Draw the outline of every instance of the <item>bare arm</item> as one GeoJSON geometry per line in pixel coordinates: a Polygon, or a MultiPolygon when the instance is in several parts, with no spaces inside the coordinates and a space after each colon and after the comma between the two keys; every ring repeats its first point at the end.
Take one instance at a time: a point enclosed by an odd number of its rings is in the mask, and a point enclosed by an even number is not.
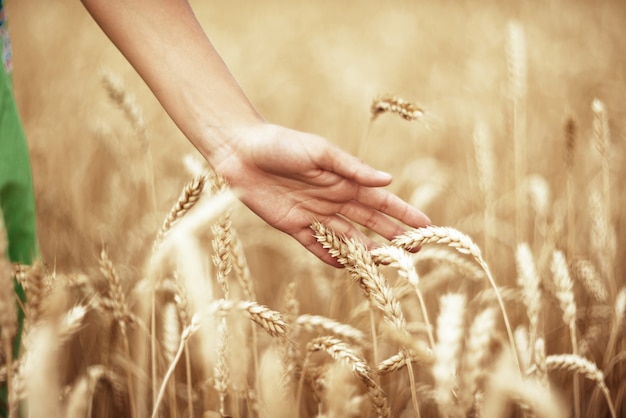
{"type": "Polygon", "coordinates": [[[243,127],[250,127],[264,122],[256,111],[207,37],[186,0],[83,0],[85,6],[103,30],[138,72],[153,92],[164,108],[186,136],[211,163],[220,159],[219,153],[225,139],[237,136],[237,130],[243,127]]]}
{"type": "Polygon", "coordinates": [[[308,227],[315,219],[325,223],[339,233],[358,238],[371,246],[375,243],[356,229],[351,222],[356,222],[389,239],[406,230],[392,219],[412,227],[426,226],[430,222],[425,215],[383,188],[391,182],[391,176],[374,169],[319,136],[292,130],[268,123],[258,114],[208,39],[186,0],[81,0],[104,31],[139,73],[176,124],[216,171],[223,175],[240,194],[243,202],[253,211],[272,226],[291,235],[321,259],[333,265],[338,265],[316,241],[308,227]]]}

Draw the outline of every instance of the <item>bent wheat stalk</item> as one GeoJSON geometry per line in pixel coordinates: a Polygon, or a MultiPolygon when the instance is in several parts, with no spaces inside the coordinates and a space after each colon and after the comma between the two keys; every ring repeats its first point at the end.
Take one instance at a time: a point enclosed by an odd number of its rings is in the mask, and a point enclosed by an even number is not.
{"type": "Polygon", "coordinates": [[[517,349],[509,319],[500,293],[494,279],[488,266],[481,254],[480,248],[466,235],[455,229],[450,227],[432,226],[427,227],[412,229],[396,237],[392,240],[392,244],[408,250],[412,250],[426,244],[442,244],[455,248],[458,252],[472,256],[485,272],[489,282],[493,288],[502,314],[509,341],[515,353],[515,357],[516,365],[520,368],[521,364],[519,353],[517,349]]]}
{"type": "MultiPolygon", "coordinates": [[[[391,416],[391,412],[384,394],[379,386],[372,378],[373,372],[365,360],[346,344],[340,340],[333,337],[324,336],[315,339],[309,342],[307,346],[307,356],[316,351],[323,351],[330,355],[334,360],[342,362],[348,366],[353,372],[364,384],[368,390],[368,395],[376,411],[377,416],[381,418],[386,418],[391,416]]],[[[301,376],[298,399],[300,398],[300,390],[303,380],[301,376]]],[[[304,369],[302,375],[304,377],[304,369]]]]}
{"type": "Polygon", "coordinates": [[[545,361],[547,370],[564,370],[582,374],[586,378],[595,382],[605,397],[612,418],[616,418],[616,410],[610,395],[609,390],[604,381],[604,374],[595,364],[585,358],[578,355],[568,354],[561,354],[559,355],[551,355],[546,357],[545,361]]]}

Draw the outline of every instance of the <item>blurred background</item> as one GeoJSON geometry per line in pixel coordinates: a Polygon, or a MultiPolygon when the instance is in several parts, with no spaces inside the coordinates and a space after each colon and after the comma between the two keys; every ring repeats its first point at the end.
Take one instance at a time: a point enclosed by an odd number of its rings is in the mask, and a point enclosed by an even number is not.
{"type": "MultiPolygon", "coordinates": [[[[546,178],[557,197],[563,185],[563,126],[566,116],[576,119],[580,144],[577,148],[581,194],[593,175],[587,168],[592,117],[591,102],[596,97],[605,103],[610,120],[614,179],[620,179],[624,137],[626,41],[623,32],[626,21],[626,5],[620,1],[551,1],[539,3],[523,1],[353,2],[316,1],[210,2],[191,2],[212,41],[261,114],[272,122],[322,135],[355,154],[365,140],[365,161],[396,176],[391,188],[409,200],[418,187],[431,184],[436,191],[413,196],[436,225],[456,225],[480,210],[472,142],[475,121],[486,121],[493,135],[498,181],[496,196],[502,197],[513,187],[511,164],[512,147],[507,98],[507,23],[517,21],[524,30],[527,56],[527,121],[528,171],[546,178]],[[389,115],[377,119],[368,130],[371,100],[386,92],[420,104],[428,112],[428,123],[409,123],[389,115]]],[[[141,185],[144,162],[143,150],[121,111],[108,99],[100,77],[102,68],[118,75],[143,111],[153,163],[159,209],[164,215],[189,175],[183,167],[182,156],[195,152],[173,125],[138,76],[92,20],[78,0],[49,1],[21,0],[7,3],[13,49],[15,93],[30,145],[37,196],[39,231],[43,257],[63,269],[89,266],[103,241],[130,240],[128,233],[143,237],[137,222],[147,223],[141,185]]],[[[617,209],[622,198],[620,192],[614,202],[617,209]]]]}

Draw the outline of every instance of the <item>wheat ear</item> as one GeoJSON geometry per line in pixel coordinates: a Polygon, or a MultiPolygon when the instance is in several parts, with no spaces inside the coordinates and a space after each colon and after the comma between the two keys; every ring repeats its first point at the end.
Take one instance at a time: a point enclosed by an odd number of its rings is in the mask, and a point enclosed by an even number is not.
{"type": "Polygon", "coordinates": [[[392,240],[392,244],[408,250],[412,250],[421,247],[422,245],[434,243],[446,245],[455,249],[462,254],[467,254],[472,256],[486,273],[489,283],[493,287],[503,318],[509,341],[516,355],[515,357],[518,367],[520,366],[519,354],[516,349],[511,326],[503,301],[495,281],[487,264],[482,257],[480,249],[468,236],[453,228],[437,226],[429,226],[422,228],[412,229],[396,237],[392,240]]]}
{"type": "Polygon", "coordinates": [[[573,270],[578,278],[580,279],[580,283],[585,287],[586,293],[593,297],[595,301],[605,305],[608,302],[609,298],[608,290],[603,282],[599,273],[591,261],[583,259],[576,261],[573,266],[573,270]]]}
{"type": "Polygon", "coordinates": [[[516,264],[518,273],[517,280],[517,284],[521,287],[523,301],[526,306],[527,313],[529,320],[529,336],[531,347],[538,336],[539,318],[541,307],[541,300],[540,279],[535,264],[531,250],[528,244],[524,243],[519,243],[516,253],[516,264]]]}
{"type": "Polygon", "coordinates": [[[576,207],[575,202],[574,177],[574,169],[577,132],[577,126],[573,117],[568,117],[564,125],[565,149],[565,160],[567,179],[566,187],[567,201],[567,254],[572,257],[576,250],[576,239],[575,211],[576,207]]]}
{"type": "Polygon", "coordinates": [[[131,418],[137,417],[136,406],[134,396],[135,396],[131,372],[131,364],[132,366],[126,320],[129,316],[129,310],[127,305],[119,276],[105,248],[102,248],[100,256],[100,270],[107,280],[109,284],[109,288],[113,305],[113,314],[119,325],[122,335],[127,363],[126,369],[131,418]]]}
{"type": "Polygon", "coordinates": [[[214,253],[211,258],[216,269],[216,280],[220,286],[226,299],[229,299],[229,286],[226,278],[232,269],[232,238],[230,233],[231,229],[230,213],[225,213],[216,224],[211,227],[213,231],[214,235],[212,242],[214,253]]]}
{"type": "Polygon", "coordinates": [[[163,240],[165,236],[176,222],[186,214],[199,200],[207,180],[206,174],[202,174],[194,178],[186,184],[176,202],[166,217],[160,229],[157,234],[153,247],[153,253],[154,253],[163,240]]]}
{"type": "MultiPolygon", "coordinates": [[[[364,292],[371,306],[379,308],[383,313],[385,321],[402,333],[408,334],[406,322],[398,301],[394,296],[392,290],[374,262],[370,253],[361,242],[350,240],[342,240],[337,237],[334,232],[319,222],[315,222],[311,227],[315,233],[315,237],[324,248],[328,249],[330,254],[346,267],[351,276],[357,281],[364,292]]],[[[378,358],[378,352],[375,322],[373,312],[370,308],[370,321],[372,332],[373,349],[375,362],[378,358]]],[[[415,385],[411,363],[407,359],[407,367],[411,385],[415,385]]],[[[419,409],[413,390],[412,397],[415,412],[419,417],[419,409]]]]}
{"type": "Polygon", "coordinates": [[[453,390],[455,386],[455,372],[461,345],[461,341],[463,334],[463,318],[465,307],[465,299],[464,295],[458,294],[448,294],[441,297],[440,302],[440,313],[437,320],[437,342],[434,348],[435,358],[435,362],[432,368],[432,372],[435,382],[435,390],[437,403],[443,417],[448,416],[452,413],[454,406],[452,395],[453,390]]]}
{"type": "Polygon", "coordinates": [[[377,98],[372,102],[370,110],[372,121],[380,115],[387,112],[396,114],[408,121],[416,121],[422,119],[425,114],[425,110],[416,104],[395,96],[389,95],[384,95],[384,96],[377,98]]]}
{"type": "Polygon", "coordinates": [[[337,237],[334,232],[319,222],[315,222],[311,226],[319,243],[345,267],[353,278],[357,280],[371,304],[383,312],[385,320],[399,330],[406,330],[406,322],[402,313],[400,306],[386,280],[377,268],[370,254],[362,243],[348,239],[344,240],[337,237]]]}
{"type": "Polygon", "coordinates": [[[213,302],[197,314],[204,315],[224,314],[231,311],[239,311],[263,328],[269,334],[274,337],[285,338],[288,327],[281,314],[255,302],[251,301],[231,300],[220,299],[213,302]]]}
{"type": "Polygon", "coordinates": [[[489,353],[489,344],[492,338],[492,333],[495,328],[495,313],[492,308],[488,308],[479,313],[474,319],[468,333],[468,336],[462,360],[462,367],[460,377],[461,384],[459,390],[459,405],[464,411],[468,411],[473,405],[478,386],[479,379],[484,372],[483,364],[489,353]]]}
{"type": "Polygon", "coordinates": [[[370,251],[375,262],[379,264],[388,264],[398,269],[399,276],[404,278],[413,288],[416,294],[426,329],[431,349],[435,344],[431,324],[422,293],[419,287],[419,277],[416,270],[410,255],[408,252],[400,248],[392,246],[382,246],[370,251]]]}
{"type": "Polygon", "coordinates": [[[365,337],[362,331],[348,324],[345,324],[324,316],[308,314],[302,314],[297,317],[295,321],[296,325],[309,332],[316,332],[325,335],[333,335],[344,340],[350,341],[360,346],[365,345],[365,337]]]}
{"type": "Polygon", "coordinates": [[[381,389],[372,378],[373,372],[363,358],[342,341],[332,337],[320,337],[310,341],[307,345],[308,354],[317,351],[323,351],[330,355],[334,360],[339,361],[347,365],[365,386],[368,390],[368,394],[376,412],[378,417],[391,417],[391,412],[387,403],[387,400],[381,389]]]}
{"type": "Polygon", "coordinates": [[[602,392],[606,400],[612,417],[616,418],[616,411],[608,389],[604,381],[604,375],[595,364],[583,357],[573,354],[562,354],[558,355],[550,355],[546,357],[546,366],[549,371],[556,370],[565,370],[580,374],[596,383],[602,392]]]}
{"type": "Polygon", "coordinates": [[[230,370],[227,357],[228,349],[228,335],[229,329],[226,318],[221,318],[218,326],[217,335],[217,360],[214,369],[214,385],[213,385],[219,396],[219,411],[221,416],[225,416],[225,401],[228,391],[230,380],[230,370]]]}
{"type": "Polygon", "coordinates": [[[526,115],[527,75],[527,59],[524,29],[518,22],[509,22],[507,29],[507,58],[509,77],[509,88],[512,110],[512,125],[514,153],[514,158],[516,233],[517,243],[526,241],[524,234],[527,217],[527,210],[521,181],[526,177],[527,167],[527,159],[526,132],[527,128],[526,115]]]}
{"type": "MultiPolygon", "coordinates": [[[[556,296],[559,301],[563,314],[563,320],[569,327],[573,355],[578,355],[577,331],[576,322],[576,304],[574,296],[573,283],[570,276],[568,266],[564,254],[556,249],[553,253],[551,268],[556,288],[556,296]]],[[[573,375],[573,382],[574,413],[575,417],[580,417],[579,381],[577,375],[573,375]]]]}

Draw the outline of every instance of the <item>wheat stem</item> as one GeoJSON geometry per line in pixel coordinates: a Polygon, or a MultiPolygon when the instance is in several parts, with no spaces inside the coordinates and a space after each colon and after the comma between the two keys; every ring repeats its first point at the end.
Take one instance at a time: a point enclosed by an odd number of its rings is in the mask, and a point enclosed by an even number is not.
{"type": "Polygon", "coordinates": [[[425,244],[434,243],[446,245],[456,249],[459,253],[471,255],[481,267],[487,276],[488,280],[494,291],[502,314],[510,345],[515,353],[515,359],[518,370],[521,366],[520,356],[516,347],[511,326],[504,304],[503,300],[495,281],[487,264],[482,257],[480,250],[476,244],[466,235],[450,227],[432,226],[414,229],[408,231],[392,240],[392,244],[410,251],[420,247],[425,244]]]}

